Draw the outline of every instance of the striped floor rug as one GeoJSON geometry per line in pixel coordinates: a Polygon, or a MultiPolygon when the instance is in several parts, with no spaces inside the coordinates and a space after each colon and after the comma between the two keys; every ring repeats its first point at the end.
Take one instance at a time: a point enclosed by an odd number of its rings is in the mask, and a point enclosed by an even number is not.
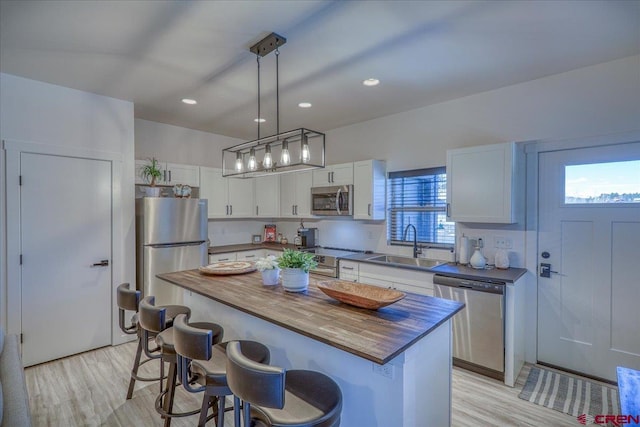
{"type": "Polygon", "coordinates": [[[532,367],[526,382],[519,396],[521,399],[574,416],[585,414],[620,414],[617,387],[604,385],[581,378],[559,373],[541,368],[532,367]]]}

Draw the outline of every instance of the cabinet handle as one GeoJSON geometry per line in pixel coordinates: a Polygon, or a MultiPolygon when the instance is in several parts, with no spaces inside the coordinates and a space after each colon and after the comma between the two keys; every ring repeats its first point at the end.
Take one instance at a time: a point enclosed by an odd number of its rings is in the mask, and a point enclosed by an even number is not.
{"type": "Polygon", "coordinates": [[[226,213],[224,214],[229,215],[229,205],[226,205],[226,213]]]}
{"type": "Polygon", "coordinates": [[[230,259],[228,258],[222,258],[218,259],[218,261],[227,261],[230,259]]]}
{"type": "Polygon", "coordinates": [[[229,214],[232,215],[233,215],[232,205],[229,205],[229,214]]]}
{"type": "Polygon", "coordinates": [[[371,203],[369,203],[368,206],[368,216],[369,216],[373,215],[371,213],[371,203]]]}
{"type": "Polygon", "coordinates": [[[256,256],[254,255],[245,255],[245,258],[253,258],[256,256]]]}
{"type": "Polygon", "coordinates": [[[295,205],[292,205],[292,215],[295,215],[295,205]]]}
{"type": "Polygon", "coordinates": [[[168,172],[169,180],[167,181],[171,182],[172,180],[171,170],[169,170],[168,172]]]}
{"type": "Polygon", "coordinates": [[[449,218],[450,216],[450,203],[447,203],[446,206],[446,217],[449,218]]]}
{"type": "Polygon", "coordinates": [[[165,181],[166,183],[167,179],[167,171],[165,170],[163,170],[163,181],[165,181]]]}
{"type": "Polygon", "coordinates": [[[354,270],[354,269],[353,267],[349,267],[346,266],[342,267],[342,269],[347,270],[354,270]]]}
{"type": "Polygon", "coordinates": [[[256,216],[260,215],[259,214],[259,207],[260,206],[256,205],[256,216]]]}

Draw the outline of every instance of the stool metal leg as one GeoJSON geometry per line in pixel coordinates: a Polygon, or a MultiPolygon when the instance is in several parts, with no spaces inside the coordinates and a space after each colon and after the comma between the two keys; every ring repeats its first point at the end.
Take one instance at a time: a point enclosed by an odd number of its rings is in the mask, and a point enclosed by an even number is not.
{"type": "Polygon", "coordinates": [[[131,376],[128,390],[126,399],[128,400],[132,398],[135,383],[135,379],[137,376],[138,368],[139,368],[142,351],[142,345],[141,338],[139,338],[133,367],[131,372],[131,376]]]}
{"type": "MultiPolygon", "coordinates": [[[[175,393],[175,389],[176,381],[177,376],[176,363],[170,363],[168,376],[166,393],[164,397],[163,408],[165,412],[169,414],[172,412],[175,393]]],[[[169,427],[171,422],[171,416],[166,416],[164,426],[169,427]]]]}
{"type": "Polygon", "coordinates": [[[218,396],[218,408],[217,427],[224,427],[224,423],[225,405],[226,400],[224,396],[218,396]]]}
{"type": "Polygon", "coordinates": [[[241,427],[241,415],[240,411],[241,409],[240,399],[236,396],[234,394],[234,426],[237,427],[241,427]]]}
{"type": "Polygon", "coordinates": [[[204,427],[206,423],[208,414],[208,409],[211,404],[211,402],[212,398],[205,393],[203,397],[203,399],[200,414],[198,425],[198,427],[204,427]]]}

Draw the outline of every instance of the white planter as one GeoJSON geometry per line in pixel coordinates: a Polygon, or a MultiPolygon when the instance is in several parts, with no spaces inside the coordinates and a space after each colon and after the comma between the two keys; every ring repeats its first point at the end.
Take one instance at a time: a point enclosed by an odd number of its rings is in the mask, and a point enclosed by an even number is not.
{"type": "Polygon", "coordinates": [[[270,286],[277,285],[279,282],[280,268],[276,268],[274,269],[265,270],[261,272],[262,276],[263,285],[270,286]]]}
{"type": "Polygon", "coordinates": [[[159,197],[161,192],[161,188],[159,187],[147,187],[146,186],[145,191],[146,196],[151,197],[159,197]]]}
{"type": "Polygon", "coordinates": [[[309,277],[309,273],[302,270],[298,268],[283,268],[282,271],[282,284],[285,290],[291,292],[302,292],[308,290],[309,277]]]}

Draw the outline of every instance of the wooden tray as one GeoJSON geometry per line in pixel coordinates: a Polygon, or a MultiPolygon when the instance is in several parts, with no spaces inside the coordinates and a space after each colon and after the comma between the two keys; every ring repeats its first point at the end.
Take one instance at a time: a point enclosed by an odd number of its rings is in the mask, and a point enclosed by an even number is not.
{"type": "Polygon", "coordinates": [[[205,266],[199,268],[200,273],[204,274],[213,275],[227,275],[242,274],[252,272],[256,270],[255,264],[251,262],[241,261],[227,261],[223,262],[218,262],[205,266]]]}
{"type": "Polygon", "coordinates": [[[395,290],[383,288],[377,286],[338,280],[331,280],[329,281],[322,281],[317,283],[318,288],[327,295],[341,302],[358,307],[369,309],[377,309],[388,305],[398,301],[405,297],[405,293],[395,290]]]}

